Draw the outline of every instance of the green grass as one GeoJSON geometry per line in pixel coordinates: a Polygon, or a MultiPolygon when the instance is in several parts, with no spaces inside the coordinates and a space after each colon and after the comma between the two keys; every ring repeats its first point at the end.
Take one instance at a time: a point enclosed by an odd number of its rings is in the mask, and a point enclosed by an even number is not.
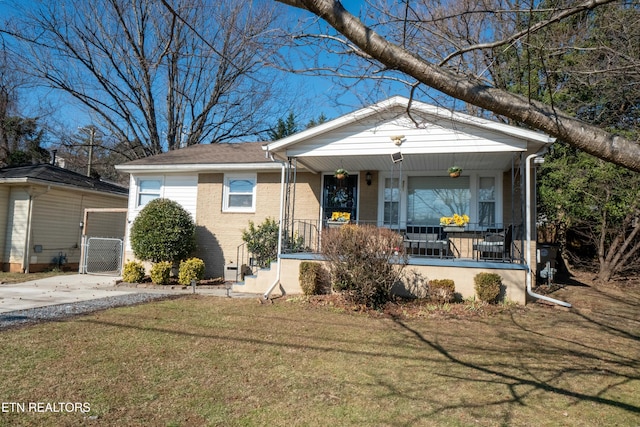
{"type": "Polygon", "coordinates": [[[575,288],[566,297],[578,303],[572,311],[537,305],[495,316],[466,319],[444,319],[431,316],[428,308],[420,319],[404,320],[356,314],[305,303],[302,298],[261,305],[254,300],[193,296],[101,312],[66,320],[0,331],[0,402],[89,402],[91,413],[0,413],[0,425],[237,426],[435,426],[640,426],[640,289],[620,292],[575,288]]]}

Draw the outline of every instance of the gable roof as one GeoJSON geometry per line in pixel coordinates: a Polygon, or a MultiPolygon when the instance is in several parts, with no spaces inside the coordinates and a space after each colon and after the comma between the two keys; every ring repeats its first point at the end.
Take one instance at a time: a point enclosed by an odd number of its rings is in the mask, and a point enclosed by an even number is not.
{"type": "Polygon", "coordinates": [[[554,139],[545,134],[462,113],[456,112],[446,108],[431,105],[415,100],[411,100],[401,96],[394,96],[375,104],[356,111],[274,142],[267,144],[266,149],[270,151],[278,151],[300,142],[348,125],[394,109],[409,110],[413,113],[419,113],[430,118],[434,121],[448,120],[471,126],[501,133],[515,137],[545,143],[552,143],[554,139]]]}
{"type": "Polygon", "coordinates": [[[278,169],[282,166],[268,157],[263,148],[264,142],[245,142],[241,143],[220,143],[195,145],[136,160],[116,166],[116,169],[125,172],[156,172],[169,171],[173,172],[219,170],[246,170],[269,169],[278,169]]]}
{"type": "Polygon", "coordinates": [[[70,170],[49,164],[38,164],[34,165],[11,167],[0,169],[0,184],[35,184],[61,187],[65,187],[111,194],[126,197],[128,194],[128,188],[77,173],[70,170]]]}
{"type": "Polygon", "coordinates": [[[545,134],[457,112],[398,96],[394,97],[266,145],[266,150],[274,157],[280,159],[295,157],[299,166],[317,172],[334,170],[337,166],[351,171],[390,170],[389,156],[398,152],[404,156],[403,167],[405,171],[438,173],[459,162],[467,170],[507,170],[514,160],[523,153],[536,153],[552,143],[554,139],[545,134]]]}

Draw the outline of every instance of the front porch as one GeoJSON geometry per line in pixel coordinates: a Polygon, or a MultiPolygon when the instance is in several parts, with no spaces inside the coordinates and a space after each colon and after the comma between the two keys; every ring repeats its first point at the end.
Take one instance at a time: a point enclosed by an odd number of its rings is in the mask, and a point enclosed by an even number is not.
{"type": "MultiPolygon", "coordinates": [[[[458,293],[464,298],[475,295],[473,277],[481,271],[496,272],[504,279],[504,298],[524,304],[535,235],[535,201],[531,194],[535,187],[534,161],[554,140],[545,135],[398,97],[393,98],[267,145],[264,150],[282,165],[280,222],[284,231],[280,255],[280,285],[299,290],[297,265],[304,259],[320,260],[323,230],[347,223],[363,225],[369,224],[394,230],[401,236],[403,249],[408,255],[408,270],[416,273],[414,285],[433,279],[453,279],[458,293]],[[453,227],[446,217],[465,218],[453,227]]],[[[412,283],[406,282],[402,291],[411,294],[420,293],[412,283]]]]}
{"type": "MultiPolygon", "coordinates": [[[[415,225],[396,231],[401,235],[407,257],[403,282],[398,283],[395,290],[398,295],[409,297],[423,296],[426,283],[433,279],[453,279],[459,299],[475,297],[474,278],[480,272],[498,273],[503,281],[502,299],[520,304],[526,304],[526,291],[525,286],[528,270],[525,263],[521,224],[489,229],[470,223],[461,230],[440,226],[415,225]]],[[[344,226],[317,220],[297,220],[284,230],[283,243],[279,261],[267,269],[257,269],[234,284],[233,291],[263,293],[277,282],[286,294],[302,294],[299,282],[299,266],[303,261],[325,262],[321,253],[322,231],[332,227],[344,226]]],[[[249,253],[238,259],[238,265],[244,262],[251,264],[249,253]]],[[[362,225],[372,223],[364,221],[356,221],[362,225]]]]}
{"type": "MultiPolygon", "coordinates": [[[[527,295],[525,286],[527,271],[526,265],[522,264],[461,259],[446,259],[413,256],[409,258],[405,270],[404,280],[394,289],[398,295],[409,297],[420,297],[424,284],[433,279],[452,279],[455,283],[455,291],[461,299],[475,297],[474,277],[481,272],[499,273],[503,283],[502,296],[503,300],[523,305],[527,303],[527,295]]],[[[300,263],[307,261],[324,263],[322,255],[315,253],[300,253],[283,253],[280,257],[280,278],[277,277],[277,263],[273,263],[270,269],[258,270],[255,275],[245,276],[243,281],[234,283],[233,292],[262,293],[276,282],[286,294],[302,294],[299,282],[300,263]]]]}

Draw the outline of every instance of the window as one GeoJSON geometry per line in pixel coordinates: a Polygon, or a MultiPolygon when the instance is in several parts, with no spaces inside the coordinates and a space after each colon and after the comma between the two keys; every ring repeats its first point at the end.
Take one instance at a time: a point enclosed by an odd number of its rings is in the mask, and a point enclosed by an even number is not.
{"type": "Polygon", "coordinates": [[[480,177],[479,180],[478,203],[478,223],[482,226],[492,226],[496,224],[496,208],[495,177],[480,177]]]}
{"type": "Polygon", "coordinates": [[[225,176],[223,211],[228,212],[255,212],[255,206],[256,174],[250,175],[229,175],[225,176]]]}
{"type": "Polygon", "coordinates": [[[142,207],[146,205],[150,201],[160,197],[161,192],[162,180],[155,178],[157,179],[140,179],[138,182],[138,190],[137,207],[142,207]]]}
{"type": "Polygon", "coordinates": [[[400,199],[399,178],[385,178],[384,196],[384,225],[388,226],[397,225],[399,224],[399,203],[400,199]]]}
{"type": "Polygon", "coordinates": [[[470,215],[470,203],[471,197],[469,176],[464,176],[454,179],[447,177],[434,177],[414,176],[408,178],[407,215],[407,224],[436,225],[440,223],[440,218],[454,214],[465,214],[470,215]]]}

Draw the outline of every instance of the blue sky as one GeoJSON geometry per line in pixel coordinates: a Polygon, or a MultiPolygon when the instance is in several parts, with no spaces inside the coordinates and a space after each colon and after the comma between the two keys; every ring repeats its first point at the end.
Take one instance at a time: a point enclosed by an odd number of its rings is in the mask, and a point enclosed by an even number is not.
{"type": "MultiPolygon", "coordinates": [[[[321,113],[330,119],[335,118],[361,107],[362,103],[355,94],[359,90],[361,96],[367,89],[362,86],[352,88],[350,93],[346,91],[327,78],[283,74],[283,78],[293,90],[292,97],[300,97],[299,107],[307,113],[296,113],[300,120],[299,125],[304,125],[307,120],[318,117],[321,113]]],[[[90,112],[80,106],[68,95],[57,91],[38,88],[30,88],[21,92],[20,109],[25,116],[35,116],[43,114],[40,106],[44,105],[55,112],[54,119],[62,123],[71,132],[78,128],[92,123],[90,112]]],[[[16,0],[0,0],[0,21],[9,18],[15,13],[12,4],[16,0]]],[[[361,0],[348,0],[343,3],[351,11],[356,14],[362,4],[361,0]]],[[[290,7],[291,15],[304,16],[312,16],[308,13],[290,7]]],[[[376,101],[384,98],[396,93],[381,94],[376,101]]],[[[21,0],[20,4],[25,6],[27,0],[21,0]]],[[[274,126],[278,117],[273,117],[274,126]]],[[[400,94],[407,94],[403,90],[400,94]]]]}

